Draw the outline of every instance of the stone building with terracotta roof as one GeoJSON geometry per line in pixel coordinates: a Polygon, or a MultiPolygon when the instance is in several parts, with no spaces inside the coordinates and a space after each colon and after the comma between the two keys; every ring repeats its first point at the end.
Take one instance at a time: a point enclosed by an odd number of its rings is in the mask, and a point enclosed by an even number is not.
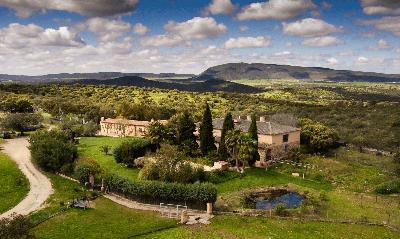
{"type": "MultiPolygon", "coordinates": [[[[265,117],[260,117],[259,121],[257,121],[258,141],[259,142],[258,149],[260,156],[260,162],[257,163],[262,166],[268,161],[272,159],[277,159],[284,155],[291,148],[300,146],[300,135],[301,129],[295,127],[279,124],[275,122],[266,121],[265,117]]],[[[251,123],[251,119],[249,116],[245,119],[238,118],[234,120],[235,128],[242,130],[244,132],[248,132],[251,123]]],[[[217,118],[213,120],[213,133],[215,138],[217,142],[219,142],[223,125],[224,119],[222,118],[217,118]]]]}
{"type": "MultiPolygon", "coordinates": [[[[100,130],[99,135],[105,136],[120,137],[144,137],[146,133],[147,127],[153,121],[147,121],[129,120],[121,118],[112,119],[110,118],[105,119],[102,116],[100,123],[100,130]]],[[[161,120],[157,122],[165,124],[169,121],[161,120]]]]}

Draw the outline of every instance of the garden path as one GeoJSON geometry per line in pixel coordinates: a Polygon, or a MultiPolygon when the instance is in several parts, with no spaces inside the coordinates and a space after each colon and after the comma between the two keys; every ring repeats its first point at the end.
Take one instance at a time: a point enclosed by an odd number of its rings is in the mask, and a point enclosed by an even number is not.
{"type": "Polygon", "coordinates": [[[19,168],[27,178],[30,184],[30,190],[27,196],[17,205],[13,208],[6,212],[0,215],[0,219],[3,218],[9,217],[13,214],[27,215],[41,208],[49,196],[53,193],[53,189],[50,180],[40,171],[39,171],[31,161],[30,152],[28,148],[29,144],[27,138],[18,138],[14,139],[6,140],[2,147],[4,151],[3,152],[16,162],[19,168]]]}
{"type": "MultiPolygon", "coordinates": [[[[145,204],[134,201],[128,199],[115,194],[105,194],[104,197],[116,203],[129,208],[139,210],[153,211],[162,213],[164,209],[161,209],[159,205],[147,204],[145,204]]],[[[188,215],[200,215],[207,214],[205,213],[207,212],[198,210],[188,209],[188,215]]]]}

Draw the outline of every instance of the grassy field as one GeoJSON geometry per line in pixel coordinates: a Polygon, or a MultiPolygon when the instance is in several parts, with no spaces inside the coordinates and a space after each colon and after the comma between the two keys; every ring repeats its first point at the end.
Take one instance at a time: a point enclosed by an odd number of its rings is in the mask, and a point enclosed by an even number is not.
{"type": "Polygon", "coordinates": [[[305,222],[289,220],[281,220],[251,217],[223,216],[217,216],[209,226],[203,226],[181,227],[171,229],[148,235],[141,238],[153,239],[160,238],[196,238],[200,239],[223,238],[272,238],[276,239],[299,238],[309,239],[316,238],[362,238],[366,239],[383,238],[400,238],[399,235],[382,227],[358,225],[349,225],[332,223],[314,222],[305,222]]]}
{"type": "Polygon", "coordinates": [[[17,166],[9,157],[2,153],[0,153],[0,210],[0,214],[6,211],[16,205],[26,196],[29,191],[29,182],[18,168],[17,166]]]}
{"type": "MultiPolygon", "coordinates": [[[[61,211],[68,200],[84,194],[85,190],[79,185],[54,175],[48,174],[55,188],[55,193],[48,201],[49,207],[33,215],[32,220],[37,223],[57,212],[62,212],[53,218],[38,225],[34,230],[34,234],[39,238],[127,238],[131,237],[142,238],[247,238],[400,238],[399,235],[383,227],[320,222],[306,222],[297,220],[285,219],[280,220],[255,217],[227,216],[216,216],[209,226],[182,226],[176,225],[176,221],[162,218],[156,213],[132,210],[118,205],[104,198],[99,198],[93,202],[94,209],[84,211],[72,209],[61,211]]],[[[327,198],[326,205],[320,214],[308,216],[314,218],[326,218],[336,220],[367,221],[381,223],[387,220],[390,213],[390,225],[400,226],[399,196],[378,196],[368,191],[376,184],[388,178],[384,172],[389,172],[392,168],[390,158],[363,154],[353,151],[338,151],[338,158],[328,158],[313,156],[308,157],[304,161],[315,166],[313,170],[306,171],[306,179],[291,177],[291,172],[301,172],[300,168],[292,167],[285,164],[269,170],[261,169],[246,169],[244,175],[233,177],[216,184],[220,200],[234,199],[241,190],[252,188],[275,186],[285,186],[317,196],[324,192],[327,198]],[[364,187],[365,178],[370,179],[371,187],[364,187]],[[343,183],[338,183],[341,178],[343,183]]],[[[114,147],[127,138],[92,137],[80,139],[79,151],[80,155],[86,157],[91,157],[97,160],[103,169],[125,176],[136,179],[138,170],[124,167],[117,164],[111,155],[104,155],[100,150],[100,145],[108,145],[114,147]]],[[[294,216],[299,211],[293,210],[294,216]]]]}
{"type": "Polygon", "coordinates": [[[249,169],[246,169],[244,175],[240,177],[218,184],[217,185],[218,193],[221,195],[229,194],[230,192],[234,192],[242,189],[254,187],[269,186],[273,186],[286,185],[290,183],[309,188],[321,190],[331,190],[332,186],[326,182],[321,182],[310,180],[304,180],[300,178],[296,178],[288,175],[277,172],[275,170],[271,169],[267,171],[265,169],[257,168],[253,168],[249,169]]]}
{"type": "Polygon", "coordinates": [[[117,164],[112,154],[112,150],[111,150],[109,154],[107,155],[100,151],[100,147],[107,145],[112,147],[112,149],[115,147],[124,141],[133,139],[135,138],[128,138],[106,137],[85,137],[80,139],[80,143],[78,148],[78,152],[81,157],[89,157],[95,159],[99,164],[105,171],[115,173],[119,175],[133,179],[137,179],[138,174],[139,170],[132,168],[128,168],[122,165],[117,164]]]}
{"type": "Polygon", "coordinates": [[[94,209],[82,210],[72,209],[50,220],[43,223],[34,229],[34,233],[37,238],[49,239],[56,238],[74,239],[107,238],[111,239],[118,238],[128,238],[135,235],[149,232],[168,227],[172,227],[176,225],[176,220],[161,218],[158,213],[133,210],[123,207],[103,198],[100,198],[91,203],[94,209]]]}

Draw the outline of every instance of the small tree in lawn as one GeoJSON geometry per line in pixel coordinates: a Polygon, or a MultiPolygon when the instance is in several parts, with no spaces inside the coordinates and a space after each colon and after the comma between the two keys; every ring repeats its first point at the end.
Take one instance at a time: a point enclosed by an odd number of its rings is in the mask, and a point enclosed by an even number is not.
{"type": "Polygon", "coordinates": [[[111,148],[112,147],[108,145],[104,145],[100,147],[100,151],[104,153],[106,155],[108,155],[109,151],[110,153],[111,148]]]}
{"type": "Polygon", "coordinates": [[[229,156],[228,153],[225,142],[225,140],[227,132],[234,129],[234,123],[232,115],[230,112],[228,112],[224,120],[223,125],[221,132],[221,137],[218,152],[221,159],[225,160],[229,156]]]}
{"type": "MultiPolygon", "coordinates": [[[[257,123],[255,114],[253,114],[251,118],[251,123],[249,128],[248,133],[251,139],[256,142],[257,147],[258,145],[258,134],[257,123]]],[[[253,154],[250,160],[249,159],[249,163],[252,167],[254,165],[256,161],[260,159],[260,154],[259,156],[258,150],[253,150],[253,154]]]]}
{"type": "Polygon", "coordinates": [[[204,156],[211,152],[216,150],[215,141],[213,134],[212,114],[210,109],[208,103],[206,103],[202,121],[200,127],[200,149],[201,151],[204,156]]]}

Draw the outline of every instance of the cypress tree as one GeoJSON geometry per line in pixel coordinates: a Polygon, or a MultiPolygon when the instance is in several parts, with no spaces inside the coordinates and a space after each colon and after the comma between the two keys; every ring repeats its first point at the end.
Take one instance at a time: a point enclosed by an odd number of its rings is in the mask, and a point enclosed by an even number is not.
{"type": "Polygon", "coordinates": [[[200,149],[203,155],[207,155],[210,152],[216,150],[215,141],[213,134],[212,114],[210,109],[208,103],[206,103],[202,121],[200,127],[200,149]]]}
{"type": "Polygon", "coordinates": [[[196,137],[194,134],[196,127],[194,122],[190,115],[186,110],[184,113],[179,116],[177,123],[177,128],[176,132],[177,142],[179,146],[183,146],[187,150],[185,151],[191,150],[195,150],[198,146],[196,141],[196,137]]]}
{"type": "MultiPolygon", "coordinates": [[[[258,146],[258,134],[257,123],[255,114],[254,113],[251,117],[251,123],[248,132],[249,136],[255,141],[257,142],[257,148],[258,146]]],[[[249,160],[249,164],[252,165],[254,165],[255,162],[260,159],[260,157],[258,151],[259,150],[254,150],[253,156],[251,160],[249,160]]]]}
{"type": "Polygon", "coordinates": [[[219,155],[222,160],[226,160],[228,158],[228,154],[225,142],[226,133],[230,130],[233,130],[234,128],[234,124],[232,114],[229,112],[228,112],[225,118],[223,123],[223,127],[221,133],[221,138],[219,146],[219,152],[218,150],[219,155]]]}

